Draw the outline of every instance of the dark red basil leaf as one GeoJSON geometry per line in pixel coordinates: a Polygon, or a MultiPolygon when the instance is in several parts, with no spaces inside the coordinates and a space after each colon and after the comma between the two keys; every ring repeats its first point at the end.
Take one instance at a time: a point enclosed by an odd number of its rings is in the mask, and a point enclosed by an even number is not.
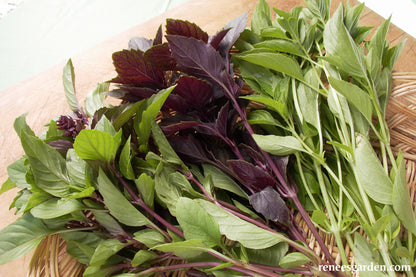
{"type": "Polygon", "coordinates": [[[221,109],[218,114],[218,116],[215,122],[215,128],[225,137],[227,137],[228,131],[228,125],[229,107],[229,102],[227,102],[221,109]]]}
{"type": "Polygon", "coordinates": [[[156,33],[156,35],[153,41],[153,46],[156,45],[162,44],[163,33],[162,32],[162,25],[160,25],[156,33]]]}
{"type": "Polygon", "coordinates": [[[180,156],[184,160],[188,162],[198,163],[202,163],[211,162],[212,158],[207,151],[204,145],[192,135],[188,135],[180,136],[174,136],[169,138],[169,141],[173,148],[180,156]]]}
{"type": "Polygon", "coordinates": [[[144,53],[144,58],[149,62],[159,69],[164,70],[174,70],[176,66],[176,62],[172,55],[168,44],[164,43],[162,44],[155,45],[148,50],[144,53]]]}
{"type": "Polygon", "coordinates": [[[230,29],[225,29],[218,31],[214,36],[210,36],[208,42],[213,48],[217,50],[218,47],[223,39],[226,35],[230,29]]]}
{"type": "Polygon", "coordinates": [[[164,75],[162,70],[157,69],[151,64],[144,59],[142,51],[133,49],[128,50],[123,50],[112,54],[113,61],[116,71],[124,84],[135,84],[133,85],[150,84],[160,86],[163,84],[164,75]]]}
{"type": "Polygon", "coordinates": [[[180,122],[168,125],[161,127],[161,128],[166,136],[168,136],[174,134],[179,131],[191,128],[199,125],[201,123],[199,123],[195,121],[182,121],[180,122]]]}
{"type": "Polygon", "coordinates": [[[174,92],[182,97],[190,106],[200,109],[206,105],[210,100],[213,94],[213,90],[210,84],[203,80],[190,76],[182,76],[177,80],[177,85],[174,90],[174,92]]]}
{"type": "Polygon", "coordinates": [[[252,147],[246,144],[240,144],[239,147],[242,150],[252,159],[255,164],[264,164],[264,157],[257,151],[252,147]]]}
{"type": "Polygon", "coordinates": [[[135,37],[131,38],[128,44],[129,49],[133,49],[142,51],[143,52],[144,52],[149,49],[152,45],[152,40],[141,37],[135,37]]]}
{"type": "Polygon", "coordinates": [[[259,167],[247,162],[243,160],[229,160],[228,162],[233,170],[239,177],[242,180],[248,185],[254,188],[261,190],[269,186],[273,186],[275,183],[275,181],[269,174],[259,167]]]}
{"type": "Polygon", "coordinates": [[[166,107],[178,112],[184,114],[187,112],[188,107],[186,102],[181,96],[174,94],[170,94],[167,99],[164,105],[164,107],[166,107]]]}
{"type": "Polygon", "coordinates": [[[46,143],[48,144],[54,148],[56,150],[61,153],[65,153],[71,148],[73,148],[73,144],[71,141],[63,139],[57,139],[59,140],[50,141],[46,143]]]}
{"type": "Polygon", "coordinates": [[[156,93],[156,91],[149,88],[143,87],[123,86],[122,89],[124,93],[124,95],[120,98],[124,100],[124,101],[131,102],[137,102],[142,100],[143,99],[151,97],[152,95],[156,93]]]}
{"type": "Polygon", "coordinates": [[[289,156],[273,156],[272,158],[279,171],[284,178],[286,178],[287,174],[287,167],[289,159],[289,156]]]}
{"type": "Polygon", "coordinates": [[[195,24],[188,21],[172,19],[168,19],[167,22],[166,27],[166,31],[167,35],[177,35],[185,37],[191,37],[202,41],[206,43],[208,42],[208,34],[195,24]]]}
{"type": "Polygon", "coordinates": [[[288,222],[289,218],[289,212],[284,202],[280,196],[278,192],[271,187],[266,187],[265,189],[250,196],[249,201],[253,208],[267,218],[273,221],[277,221],[284,224],[288,222]]]}

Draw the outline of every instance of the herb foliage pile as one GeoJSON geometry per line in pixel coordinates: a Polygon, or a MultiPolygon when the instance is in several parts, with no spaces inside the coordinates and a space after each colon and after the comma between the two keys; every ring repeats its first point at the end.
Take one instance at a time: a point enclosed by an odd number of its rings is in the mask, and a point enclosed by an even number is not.
{"type": "Polygon", "coordinates": [[[336,264],[318,230],[333,234],[344,266],[350,264],[344,248],[345,240],[352,247],[356,264],[415,264],[416,223],[407,189],[402,155],[394,156],[389,145],[389,131],[384,117],[391,85],[391,72],[403,44],[390,48],[385,39],[389,20],[380,26],[370,40],[366,41],[370,28],[357,25],[364,5],[341,7],[329,18],[330,0],[305,0],[307,8],[297,7],[288,12],[275,9],[276,19],[272,20],[270,8],[264,0],[260,0],[253,14],[251,28],[246,30],[247,14],[241,15],[212,36],[188,21],[167,19],[165,41],[160,27],[154,39],[134,38],[129,42],[129,48],[112,54],[117,77],[99,85],[88,95],[82,108],[75,95],[74,70],[70,60],[65,67],[63,77],[66,99],[73,113],[50,121],[46,132],[38,138],[26,123],[24,115],[16,119],[14,126],[26,155],[8,167],[9,179],[3,184],[2,191],[15,187],[20,190],[12,205],[23,216],[0,232],[0,263],[6,263],[30,251],[47,235],[59,233],[67,243],[67,251],[87,267],[83,276],[150,276],[156,273],[185,270],[189,276],[272,276],[312,274],[318,273],[318,265],[336,264]],[[322,258],[309,248],[305,234],[294,219],[297,212],[301,215],[323,252],[322,258]],[[104,105],[106,94],[121,99],[120,105],[104,105]],[[382,159],[381,163],[369,140],[378,140],[382,159]],[[398,237],[402,225],[408,230],[407,238],[398,237]],[[243,93],[246,83],[254,93],[243,93]],[[229,54],[234,44],[239,54],[229,54]],[[366,238],[355,231],[360,228],[365,231],[366,238]],[[109,92],[109,83],[117,87],[109,92]]]}

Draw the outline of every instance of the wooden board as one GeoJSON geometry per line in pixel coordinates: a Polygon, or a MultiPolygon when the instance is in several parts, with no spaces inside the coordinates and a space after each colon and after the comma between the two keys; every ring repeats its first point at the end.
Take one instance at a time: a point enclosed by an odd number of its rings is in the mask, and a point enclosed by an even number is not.
{"type": "MultiPolygon", "coordinates": [[[[72,58],[75,69],[77,94],[82,103],[86,95],[97,83],[111,79],[116,75],[112,64],[111,53],[126,48],[130,38],[134,36],[141,36],[153,38],[158,26],[164,23],[166,18],[186,19],[199,25],[210,34],[214,33],[231,20],[244,12],[249,11],[250,16],[258,0],[236,0],[232,1],[214,0],[192,0],[186,4],[128,30],[72,58]]],[[[38,134],[45,129],[44,124],[54,117],[70,112],[65,100],[62,83],[62,69],[66,61],[63,61],[55,66],[19,84],[0,92],[0,182],[3,183],[7,178],[7,166],[22,156],[23,151],[17,136],[12,128],[14,119],[24,113],[28,113],[27,122],[38,134]]],[[[388,40],[394,45],[407,38],[406,45],[396,66],[396,71],[405,72],[416,71],[414,65],[416,61],[416,40],[393,25],[388,32],[388,40]]],[[[0,196],[0,230],[17,218],[7,209],[16,194],[16,190],[12,190],[0,196]]],[[[0,267],[0,276],[25,276],[30,255],[0,267]]],[[[369,9],[365,9],[360,24],[370,26],[377,26],[384,20],[369,9]]],[[[270,6],[289,11],[294,6],[303,4],[302,0],[273,0],[269,2],[270,6]]],[[[335,0],[332,4],[334,9],[339,5],[340,0],[335,0]]],[[[349,1],[355,5],[357,1],[349,1]]]]}

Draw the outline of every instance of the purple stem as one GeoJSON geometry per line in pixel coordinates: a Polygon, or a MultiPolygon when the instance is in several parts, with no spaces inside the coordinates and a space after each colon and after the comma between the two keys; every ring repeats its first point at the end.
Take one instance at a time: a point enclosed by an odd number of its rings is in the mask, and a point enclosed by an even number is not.
{"type": "MultiPolygon", "coordinates": [[[[147,205],[144,202],[131,188],[120,175],[116,169],[112,166],[110,166],[111,170],[115,174],[117,178],[131,196],[136,204],[137,204],[152,216],[158,221],[173,232],[183,238],[184,238],[183,232],[168,222],[163,218],[160,216],[153,210],[147,205]]],[[[162,230],[159,230],[164,232],[165,236],[170,239],[170,235],[162,230]]]]}

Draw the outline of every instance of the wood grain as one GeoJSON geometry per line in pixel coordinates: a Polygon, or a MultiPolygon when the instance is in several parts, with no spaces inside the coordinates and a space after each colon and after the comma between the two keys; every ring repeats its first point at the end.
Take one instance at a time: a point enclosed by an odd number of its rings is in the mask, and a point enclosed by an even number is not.
{"type": "MultiPolygon", "coordinates": [[[[166,18],[173,18],[186,19],[199,25],[210,34],[214,34],[218,29],[237,16],[247,11],[251,14],[257,2],[256,0],[236,0],[232,1],[214,0],[193,0],[186,4],[128,30],[72,58],[76,75],[76,88],[78,97],[82,103],[87,93],[98,83],[113,78],[115,74],[111,59],[111,53],[126,48],[130,38],[134,36],[141,36],[152,38],[159,25],[164,23],[166,18]]],[[[24,113],[28,113],[27,122],[38,134],[45,129],[44,125],[52,118],[70,111],[65,101],[62,83],[62,69],[66,61],[62,62],[47,70],[12,87],[0,92],[0,182],[3,183],[7,178],[7,166],[22,156],[23,151],[17,136],[12,128],[14,119],[24,113]]],[[[414,64],[416,60],[415,39],[393,25],[388,32],[388,40],[394,45],[407,38],[405,47],[395,69],[401,72],[415,71],[414,64]]],[[[0,196],[0,230],[16,219],[12,212],[8,208],[17,191],[12,190],[0,196]]],[[[30,255],[0,267],[0,276],[25,276],[30,255]]],[[[371,26],[377,26],[384,20],[369,9],[365,9],[361,24],[371,26]]],[[[273,7],[285,10],[289,10],[296,5],[304,5],[302,0],[274,0],[268,2],[273,7]]],[[[340,0],[331,3],[334,10],[339,4],[340,0]]],[[[356,0],[351,4],[358,4],[356,0]]]]}

